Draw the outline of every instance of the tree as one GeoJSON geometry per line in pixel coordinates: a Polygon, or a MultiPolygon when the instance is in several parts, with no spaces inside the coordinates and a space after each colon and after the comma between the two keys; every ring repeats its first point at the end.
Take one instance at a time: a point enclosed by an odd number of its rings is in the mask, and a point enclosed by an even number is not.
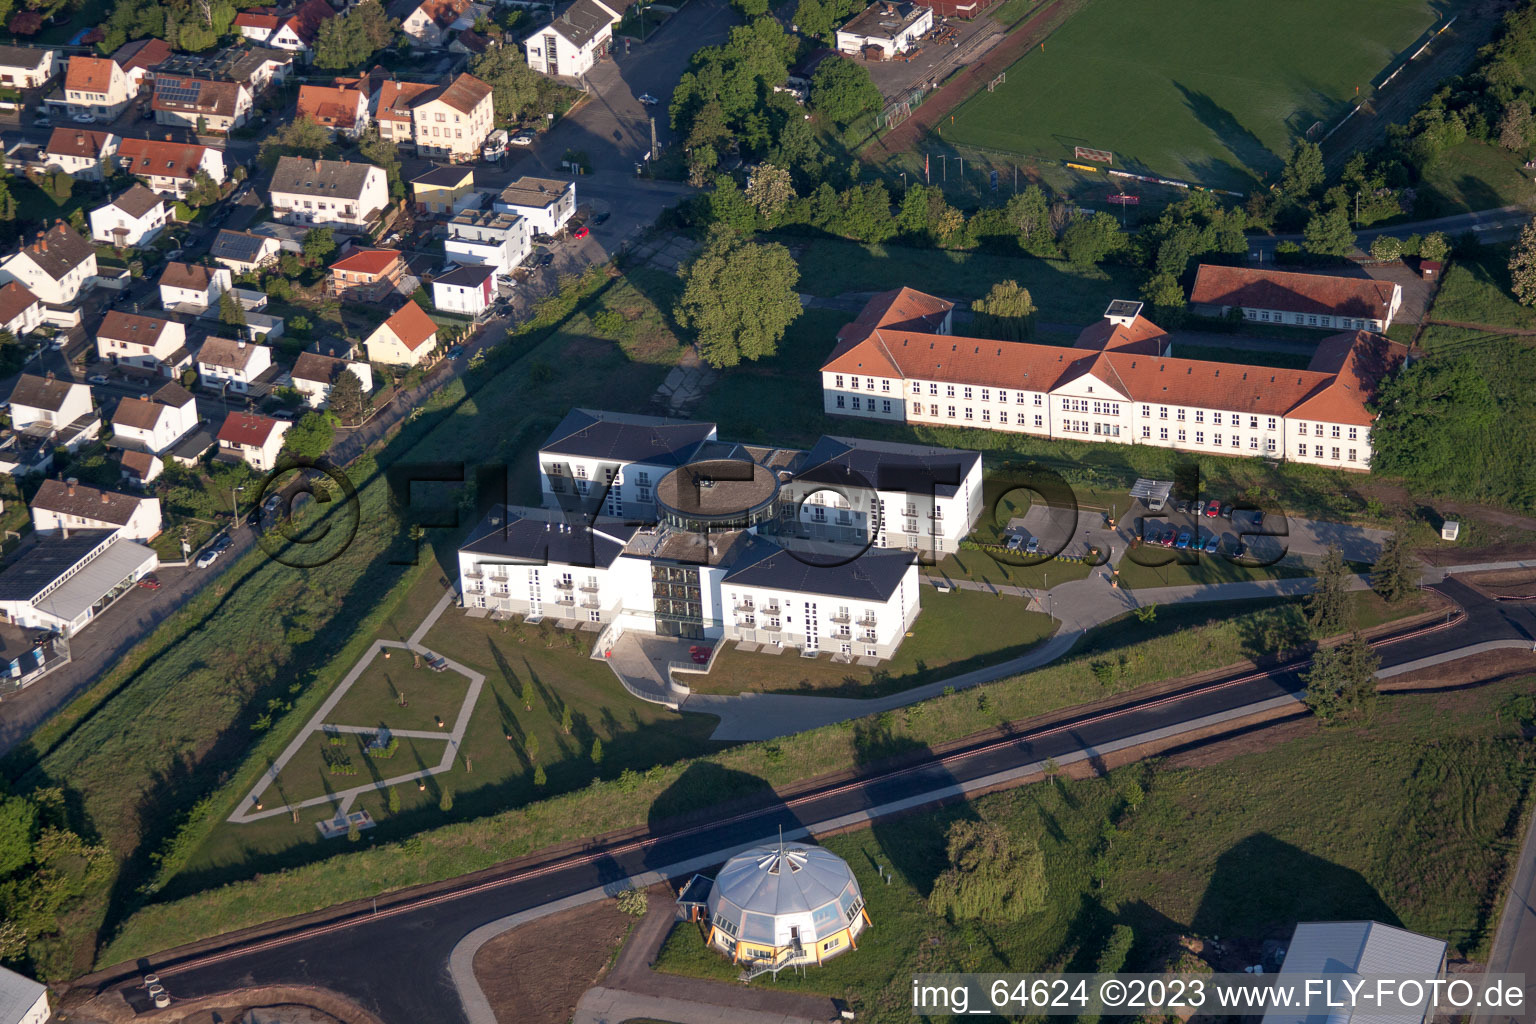
{"type": "Polygon", "coordinates": [[[342,424],[353,424],[359,421],[367,409],[367,401],[362,384],[357,374],[349,369],[343,368],[339,370],[328,394],[328,408],[342,424]]]}
{"type": "Polygon", "coordinates": [[[1356,237],[1351,228],[1347,212],[1342,208],[1336,207],[1326,212],[1314,215],[1305,226],[1303,236],[1306,250],[1313,255],[1345,258],[1355,249],[1356,237]]]}
{"type": "Polygon", "coordinates": [[[247,323],[244,307],[229,289],[220,293],[219,302],[219,319],[224,324],[243,329],[247,323]]]}
{"type": "Polygon", "coordinates": [[[769,0],[731,0],[731,6],[741,13],[744,18],[748,20],[766,15],[769,9],[769,0]]]}
{"type": "Polygon", "coordinates": [[[573,715],[569,704],[563,704],[561,711],[560,727],[563,732],[568,735],[571,733],[573,726],[573,715]]]}
{"type": "Polygon", "coordinates": [[[39,829],[37,808],[30,800],[17,796],[0,797],[0,878],[11,875],[32,861],[34,845],[39,829]]]}
{"type": "Polygon", "coordinates": [[[1524,100],[1516,99],[1507,105],[1499,122],[1498,131],[1499,144],[1508,150],[1515,151],[1525,149],[1529,144],[1536,125],[1533,121],[1531,105],[1524,100]]]}
{"type": "Polygon", "coordinates": [[[1379,666],[1379,657],[1364,640],[1359,631],[1354,631],[1349,640],[1337,647],[1320,649],[1314,655],[1311,668],[1307,674],[1305,701],[1310,709],[1323,721],[1332,721],[1348,713],[1363,710],[1374,702],[1376,695],[1376,672],[1379,666]]]}
{"type": "Polygon", "coordinates": [[[396,814],[400,812],[401,806],[401,801],[397,787],[391,786],[388,791],[387,802],[387,808],[390,814],[396,814]]]}
{"type": "Polygon", "coordinates": [[[534,703],[535,693],[531,679],[524,679],[521,689],[521,700],[525,707],[525,711],[531,711],[534,703]]]}
{"type": "Polygon", "coordinates": [[[1047,888],[1043,855],[1034,839],[1013,834],[1001,824],[964,819],[950,826],[947,838],[948,868],[935,879],[929,899],[930,910],[953,921],[972,919],[1017,921],[1044,908],[1047,888]]]}
{"type": "Polygon", "coordinates": [[[365,0],[343,16],[330,18],[321,23],[315,42],[315,65],[329,69],[340,69],[360,66],[392,41],[400,23],[389,17],[382,4],[375,0],[365,0]]]}
{"type": "Polygon", "coordinates": [[[1522,231],[1513,249],[1508,266],[1514,295],[1521,304],[1529,306],[1536,305],[1536,220],[1532,220],[1522,231]]]}
{"type": "Polygon", "coordinates": [[[217,202],[222,196],[221,186],[204,169],[199,169],[193,174],[192,183],[186,195],[186,203],[193,208],[198,208],[217,202]]]}
{"type": "Polygon", "coordinates": [[[305,259],[314,264],[321,264],[336,250],[337,246],[332,229],[328,227],[318,227],[312,229],[305,234],[301,244],[302,251],[305,259]]]}
{"type": "Polygon", "coordinates": [[[16,202],[6,181],[0,178],[0,221],[9,222],[15,219],[18,211],[16,202]]]}
{"type": "Polygon", "coordinates": [[[1371,577],[1371,588],[1385,600],[1392,603],[1398,603],[1417,591],[1420,572],[1419,567],[1408,548],[1401,529],[1395,529],[1383,545],[1382,553],[1375,563],[1371,577]]]}
{"type": "Polygon", "coordinates": [[[274,131],[262,141],[258,157],[274,166],[278,157],[285,155],[295,156],[322,157],[330,147],[332,142],[329,131],[306,115],[298,117],[274,131]]]}
{"type": "Polygon", "coordinates": [[[835,22],[829,8],[818,0],[800,0],[794,14],[794,25],[803,35],[828,41],[832,38],[835,26],[835,22]]]}
{"type": "Polygon", "coordinates": [[[1126,239],[1115,217],[1107,213],[1101,212],[1086,216],[1074,216],[1062,235],[1062,247],[1072,264],[1082,267],[1090,266],[1125,247],[1126,239]]]}
{"type": "Polygon", "coordinates": [[[1014,341],[1022,340],[1030,336],[1036,308],[1029,291],[1012,279],[994,283],[987,295],[971,303],[976,326],[982,336],[1014,341]]]}
{"type": "Polygon", "coordinates": [[[446,813],[452,810],[454,804],[452,790],[445,787],[442,792],[439,801],[439,810],[446,813]]]}
{"type": "Polygon", "coordinates": [[[812,109],[845,127],[864,114],[878,110],[881,105],[881,96],[865,65],[841,57],[824,60],[812,77],[809,102],[812,109]]]}
{"type": "Polygon", "coordinates": [[[766,226],[770,228],[777,226],[780,217],[786,207],[797,198],[790,174],[787,170],[769,163],[757,165],[750,176],[745,194],[747,200],[756,211],[766,226]]]}
{"type": "Polygon", "coordinates": [[[1370,252],[1372,258],[1381,261],[1390,261],[1397,260],[1403,255],[1403,246],[1402,241],[1391,235],[1379,235],[1371,241],[1370,252]]]}
{"type": "Polygon", "coordinates": [[[334,419],[329,413],[322,411],[311,411],[303,415],[284,435],[284,447],[296,455],[307,458],[318,458],[328,452],[334,437],[334,419]]]}
{"type": "Polygon", "coordinates": [[[604,755],[603,746],[600,737],[594,737],[590,755],[594,766],[600,766],[604,755]]]}
{"type": "Polygon", "coordinates": [[[1144,285],[1142,291],[1143,300],[1155,307],[1157,323],[1171,325],[1181,317],[1186,303],[1185,293],[1176,275],[1169,273],[1158,273],[1151,276],[1144,285]]]}
{"type": "Polygon", "coordinates": [[[406,192],[400,169],[401,163],[396,142],[381,137],[376,125],[371,125],[358,137],[359,154],[366,160],[384,169],[387,175],[391,196],[396,199],[402,198],[406,192]]]}
{"type": "Polygon", "coordinates": [[[1049,202],[1043,190],[1038,185],[1032,185],[1010,198],[1004,209],[1008,222],[1017,233],[1020,247],[1026,252],[1038,256],[1056,256],[1055,233],[1052,228],[1049,202]]]}
{"type": "Polygon", "coordinates": [[[1325,169],[1320,145],[1300,139],[1293,147],[1286,161],[1281,177],[1280,187],[1283,194],[1293,201],[1300,201],[1311,195],[1325,180],[1325,169]]]}
{"type": "Polygon", "coordinates": [[[1332,636],[1342,632],[1349,626],[1350,615],[1348,594],[1351,576],[1338,546],[1330,546],[1319,569],[1315,587],[1306,602],[1306,617],[1311,635],[1315,638],[1332,636]]]}
{"type": "Polygon", "coordinates": [[[533,780],[536,787],[542,788],[547,783],[547,776],[543,765],[540,763],[535,765],[533,780]]]}
{"type": "Polygon", "coordinates": [[[539,99],[539,76],[527,64],[521,49],[515,46],[494,46],[470,60],[470,73],[492,88],[494,110],[499,121],[508,122],[537,107],[539,99]]]}
{"type": "Polygon", "coordinates": [[[1424,236],[1418,247],[1419,259],[1437,262],[1443,261],[1449,252],[1449,244],[1443,232],[1435,231],[1424,236]]]}
{"type": "Polygon", "coordinates": [[[788,250],[777,243],[762,244],[744,240],[725,230],[716,229],[703,251],[684,272],[684,292],[675,309],[679,323],[696,331],[699,353],[714,368],[736,366],[744,359],[753,361],[773,355],[789,324],[803,311],[796,288],[799,272],[788,250]]]}

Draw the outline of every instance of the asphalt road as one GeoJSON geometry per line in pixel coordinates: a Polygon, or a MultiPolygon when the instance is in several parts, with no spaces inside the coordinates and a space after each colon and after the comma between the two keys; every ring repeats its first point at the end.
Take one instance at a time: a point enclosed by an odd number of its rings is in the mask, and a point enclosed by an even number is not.
{"type": "MultiPolygon", "coordinates": [[[[1413,234],[1425,234],[1435,231],[1443,232],[1452,239],[1468,231],[1474,232],[1482,241],[1492,241],[1511,237],[1532,220],[1533,212],[1517,205],[1388,226],[1362,229],[1357,232],[1357,246],[1366,251],[1375,237],[1385,234],[1401,238],[1413,234]]],[[[1272,259],[1275,248],[1282,241],[1302,242],[1304,238],[1299,234],[1261,236],[1249,235],[1250,253],[1266,253],[1272,259]]]]}
{"type": "MultiPolygon", "coordinates": [[[[150,959],[98,984],[120,986],[130,1001],[143,998],[136,979],[141,970],[155,970],[175,997],[196,998],[252,986],[288,984],[313,985],[336,990],[392,1024],[465,1021],[447,969],[448,955],[461,938],[483,924],[636,874],[772,836],[777,830],[823,821],[1035,762],[1102,747],[1115,741],[1249,707],[1302,689],[1299,664],[1204,684],[1149,702],[1084,717],[1065,724],[933,759],[723,820],[606,846],[595,843],[586,852],[518,871],[487,885],[482,875],[471,891],[454,892],[372,916],[366,906],[356,908],[356,918],[318,933],[296,926],[291,933],[150,959]]],[[[1468,615],[1458,625],[1384,645],[1381,650],[1384,669],[1493,639],[1536,639],[1536,611],[1527,606],[1493,603],[1452,579],[1435,588],[1462,605],[1468,615]]]]}

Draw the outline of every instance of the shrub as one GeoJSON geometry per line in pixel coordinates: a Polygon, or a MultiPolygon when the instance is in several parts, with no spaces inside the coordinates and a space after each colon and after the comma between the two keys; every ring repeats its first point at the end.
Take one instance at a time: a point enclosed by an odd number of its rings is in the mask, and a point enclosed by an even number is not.
{"type": "Polygon", "coordinates": [[[618,909],[624,914],[635,917],[642,917],[648,912],[648,896],[645,890],[632,888],[620,892],[617,896],[618,909]]]}

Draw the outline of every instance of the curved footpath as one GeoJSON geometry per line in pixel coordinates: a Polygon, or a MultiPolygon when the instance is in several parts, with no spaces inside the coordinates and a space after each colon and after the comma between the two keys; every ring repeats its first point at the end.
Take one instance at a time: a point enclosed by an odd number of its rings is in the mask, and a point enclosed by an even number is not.
{"type": "MultiPolygon", "coordinates": [[[[386,1020],[492,1023],[494,1017],[472,974],[473,954],[484,941],[514,925],[617,892],[708,867],[783,830],[789,839],[832,830],[1015,781],[1039,772],[1046,759],[1067,764],[1285,707],[1300,708],[1303,662],[1238,674],[1137,703],[1094,712],[1018,735],[986,740],[918,763],[828,786],[716,820],[628,838],[594,842],[588,849],[547,861],[496,869],[423,895],[411,892],[391,894],[375,913],[365,901],[333,909],[327,923],[282,922],[158,955],[80,981],[139,999],[138,976],[147,969],[158,973],[174,996],[189,998],[263,985],[322,983],[386,1020]]],[[[1528,649],[1536,638],[1536,608],[1493,601],[1454,580],[1443,580],[1434,588],[1466,611],[1455,622],[1414,629],[1379,642],[1383,676],[1397,675],[1492,648],[1528,649]]]]}

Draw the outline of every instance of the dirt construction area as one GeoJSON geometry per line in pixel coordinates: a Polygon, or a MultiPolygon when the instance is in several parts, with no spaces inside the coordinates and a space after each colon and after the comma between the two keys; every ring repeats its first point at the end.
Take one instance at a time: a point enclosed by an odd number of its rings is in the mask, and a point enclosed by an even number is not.
{"type": "Polygon", "coordinates": [[[579,997],[607,974],[614,957],[636,919],[620,914],[614,901],[606,900],[551,915],[504,932],[481,947],[474,957],[474,973],[501,1024],[565,1024],[572,1019],[579,997]]]}

